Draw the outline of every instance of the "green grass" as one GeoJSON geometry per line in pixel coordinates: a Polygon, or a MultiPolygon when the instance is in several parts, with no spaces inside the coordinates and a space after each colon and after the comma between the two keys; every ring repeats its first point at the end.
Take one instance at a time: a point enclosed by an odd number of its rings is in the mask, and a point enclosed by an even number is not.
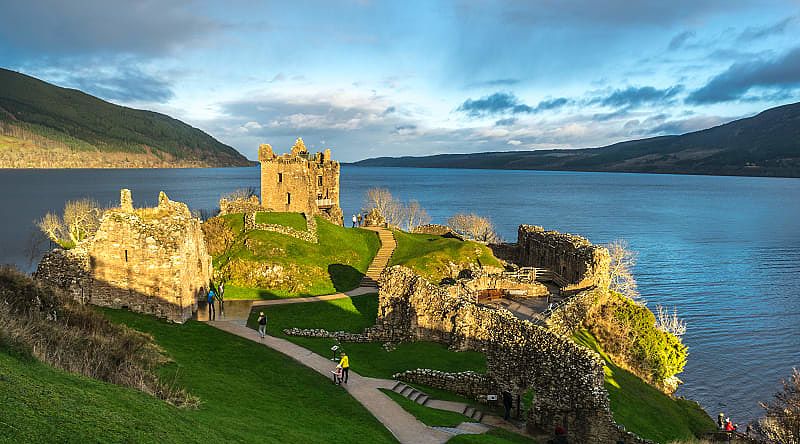
{"type": "Polygon", "coordinates": [[[256,215],[256,222],[258,223],[282,225],[300,231],[306,231],[307,227],[306,220],[302,213],[274,212],[258,212],[256,215]]]}
{"type": "Polygon", "coordinates": [[[392,257],[390,265],[405,265],[421,275],[436,283],[449,276],[448,263],[456,263],[462,265],[473,263],[488,266],[502,267],[501,264],[488,247],[479,243],[432,235],[407,233],[395,230],[394,234],[397,242],[397,247],[392,257]]]}
{"type": "MultiPolygon", "coordinates": [[[[321,218],[317,218],[319,243],[315,244],[274,232],[255,230],[244,232],[242,215],[235,214],[222,217],[236,236],[236,242],[229,251],[214,258],[214,266],[218,269],[225,264],[238,262],[242,264],[229,281],[225,296],[229,299],[268,299],[322,295],[351,290],[356,288],[380,246],[380,242],[375,232],[356,228],[345,228],[331,223],[321,218]],[[281,265],[288,279],[269,288],[256,285],[239,275],[254,267],[253,263],[281,265]]],[[[259,213],[259,215],[275,215],[273,221],[281,220],[286,225],[298,223],[303,217],[298,213],[259,213]]]]}
{"type": "Polygon", "coordinates": [[[614,419],[628,430],[644,438],[663,443],[679,440],[689,440],[702,433],[715,430],[714,422],[698,404],[691,401],[669,397],[629,372],[616,366],[591,334],[585,330],[581,330],[573,336],[576,342],[599,353],[605,361],[605,386],[609,393],[614,419]]]}
{"type": "Polygon", "coordinates": [[[454,427],[464,422],[475,422],[472,419],[460,413],[432,408],[421,405],[391,390],[385,389],[381,389],[385,394],[391,398],[405,410],[411,414],[417,419],[427,425],[434,427],[438,426],[447,427],[454,427]]]}
{"type": "Polygon", "coordinates": [[[198,410],[178,409],[142,392],[89,379],[57,370],[35,361],[21,360],[0,350],[0,442],[134,442],[138,443],[205,442],[249,442],[302,443],[329,442],[332,437],[357,437],[362,442],[396,442],[389,432],[363,407],[339,387],[332,385],[329,379],[268,348],[197,322],[177,325],[125,311],[102,310],[111,319],[150,334],[174,361],[160,369],[161,378],[174,382],[200,398],[202,403],[198,410]]]}
{"type": "Polygon", "coordinates": [[[502,429],[498,428],[495,428],[483,434],[473,435],[469,435],[465,434],[456,436],[447,441],[448,444],[531,444],[535,444],[536,441],[531,438],[502,429]]]}
{"type": "MultiPolygon", "coordinates": [[[[361,332],[365,328],[374,324],[377,313],[377,295],[372,294],[334,300],[309,303],[256,307],[251,314],[248,324],[252,329],[256,327],[255,321],[259,312],[264,310],[269,320],[267,329],[268,334],[286,339],[326,357],[331,355],[330,347],[338,343],[334,339],[295,337],[284,335],[283,329],[294,327],[303,328],[322,328],[333,331],[361,332]]],[[[351,368],[363,376],[382,378],[392,378],[393,373],[420,368],[428,368],[453,372],[472,370],[478,372],[486,372],[486,360],[483,354],[471,351],[455,352],[440,344],[429,342],[400,343],[394,351],[386,351],[381,343],[342,343],[342,347],[350,357],[351,368]]]]}

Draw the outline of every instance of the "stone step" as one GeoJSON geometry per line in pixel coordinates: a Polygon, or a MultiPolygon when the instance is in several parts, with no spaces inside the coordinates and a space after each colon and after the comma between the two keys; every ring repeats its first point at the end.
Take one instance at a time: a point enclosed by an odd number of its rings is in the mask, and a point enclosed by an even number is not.
{"type": "Polygon", "coordinates": [[[399,381],[397,381],[395,385],[392,389],[393,392],[400,393],[406,386],[407,385],[399,381]]]}
{"type": "Polygon", "coordinates": [[[415,401],[417,403],[423,405],[427,404],[427,403],[430,398],[427,394],[421,393],[421,397],[420,395],[415,401]]]}
{"type": "Polygon", "coordinates": [[[475,410],[475,411],[471,417],[473,419],[477,421],[477,422],[481,422],[483,418],[484,414],[483,411],[479,410],[475,410]]]}
{"type": "Polygon", "coordinates": [[[468,405],[466,405],[462,414],[465,416],[472,418],[472,416],[475,412],[475,409],[472,407],[468,405]]]}
{"type": "Polygon", "coordinates": [[[421,397],[421,392],[420,392],[416,390],[412,390],[406,397],[410,400],[412,401],[416,401],[416,400],[420,395],[421,397]]]}
{"type": "Polygon", "coordinates": [[[416,390],[413,387],[407,386],[399,393],[401,394],[405,397],[406,397],[412,392],[416,390]]]}

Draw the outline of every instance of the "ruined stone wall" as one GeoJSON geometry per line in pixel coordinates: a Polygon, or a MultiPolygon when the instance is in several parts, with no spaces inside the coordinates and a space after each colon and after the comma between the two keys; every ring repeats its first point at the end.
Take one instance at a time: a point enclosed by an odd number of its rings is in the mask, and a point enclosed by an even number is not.
{"type": "Polygon", "coordinates": [[[185,204],[170,201],[163,192],[159,197],[159,204],[157,208],[132,209],[129,192],[123,190],[120,208],[106,210],[97,232],[74,249],[67,252],[57,250],[47,255],[40,264],[35,276],[67,289],[78,301],[117,308],[126,307],[133,311],[150,314],[177,322],[182,322],[190,318],[197,307],[197,299],[206,290],[211,277],[211,258],[207,253],[199,219],[192,217],[185,204]]]}
{"type": "Polygon", "coordinates": [[[286,235],[315,244],[319,241],[317,232],[318,228],[316,218],[303,213],[303,215],[306,220],[307,231],[301,231],[284,225],[260,223],[256,222],[256,212],[251,213],[245,213],[244,218],[244,227],[246,231],[255,230],[271,231],[286,235]]]}
{"type": "Polygon", "coordinates": [[[220,211],[219,216],[230,214],[251,213],[265,210],[261,205],[257,196],[252,196],[247,199],[235,199],[229,200],[225,198],[221,198],[219,202],[220,211]]]}
{"type": "Polygon", "coordinates": [[[554,308],[543,313],[546,319],[547,326],[553,331],[566,336],[570,336],[581,327],[588,316],[591,309],[598,297],[597,290],[586,290],[568,298],[554,308]]]}
{"type": "Polygon", "coordinates": [[[330,150],[312,155],[306,151],[302,139],[298,139],[290,154],[275,155],[269,145],[262,145],[259,150],[259,159],[261,163],[261,203],[264,208],[284,212],[300,212],[312,215],[318,215],[342,226],[342,212],[339,201],[340,164],[330,158],[330,150]],[[318,206],[319,199],[330,202],[330,206],[318,206]]]}
{"type": "Polygon", "coordinates": [[[518,232],[518,241],[516,245],[516,255],[515,262],[522,266],[530,266],[548,269],[558,274],[567,281],[568,285],[563,289],[569,291],[577,291],[592,287],[608,288],[608,269],[610,261],[608,250],[601,246],[594,245],[586,239],[579,236],[552,231],[548,231],[541,227],[529,225],[520,225],[518,232]]]}
{"type": "Polygon", "coordinates": [[[608,394],[604,388],[603,362],[597,354],[546,328],[518,319],[506,310],[482,307],[464,298],[449,295],[445,290],[429,283],[406,268],[397,266],[387,269],[382,275],[379,297],[378,320],[371,332],[384,340],[397,341],[423,340],[443,343],[455,349],[480,351],[487,355],[488,377],[513,393],[520,394],[533,387],[535,394],[534,404],[528,409],[527,424],[530,430],[550,432],[558,425],[566,426],[572,441],[587,443],[607,443],[622,439],[632,442],[645,442],[625,432],[613,421],[609,407],[608,394]]]}

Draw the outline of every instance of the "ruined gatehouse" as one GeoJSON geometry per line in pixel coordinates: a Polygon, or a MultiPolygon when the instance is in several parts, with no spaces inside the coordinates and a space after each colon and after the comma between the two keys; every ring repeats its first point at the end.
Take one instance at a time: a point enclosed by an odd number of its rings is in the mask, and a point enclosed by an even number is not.
{"type": "Polygon", "coordinates": [[[330,149],[314,154],[309,153],[302,139],[298,138],[289,153],[276,155],[269,144],[262,144],[259,148],[259,160],[261,164],[261,205],[268,210],[286,212],[299,212],[311,216],[320,216],[339,225],[343,224],[342,210],[339,203],[339,193],[340,167],[339,162],[332,160],[330,149]]]}
{"type": "Polygon", "coordinates": [[[122,189],[120,207],[105,210],[96,233],[69,250],[55,249],[43,258],[34,274],[35,278],[63,289],[80,302],[109,307],[123,308],[164,318],[179,323],[191,318],[197,307],[197,300],[207,289],[211,276],[211,257],[207,252],[199,219],[193,217],[185,204],[169,200],[165,193],[160,193],[157,208],[134,208],[129,190],[122,189]]]}

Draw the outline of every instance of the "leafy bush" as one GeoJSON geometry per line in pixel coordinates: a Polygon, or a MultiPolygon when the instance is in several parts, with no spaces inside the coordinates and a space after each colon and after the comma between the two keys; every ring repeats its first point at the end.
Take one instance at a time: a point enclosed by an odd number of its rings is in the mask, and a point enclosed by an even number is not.
{"type": "Polygon", "coordinates": [[[234,233],[227,221],[220,217],[214,217],[207,220],[202,224],[202,228],[208,253],[213,256],[217,256],[229,250],[233,244],[235,239],[234,233]]]}
{"type": "Polygon", "coordinates": [[[663,388],[668,388],[673,384],[670,380],[677,374],[682,372],[687,360],[688,350],[679,337],[657,328],[655,316],[648,308],[618,293],[610,292],[598,305],[588,324],[590,329],[597,337],[605,349],[637,375],[663,388]]]}

